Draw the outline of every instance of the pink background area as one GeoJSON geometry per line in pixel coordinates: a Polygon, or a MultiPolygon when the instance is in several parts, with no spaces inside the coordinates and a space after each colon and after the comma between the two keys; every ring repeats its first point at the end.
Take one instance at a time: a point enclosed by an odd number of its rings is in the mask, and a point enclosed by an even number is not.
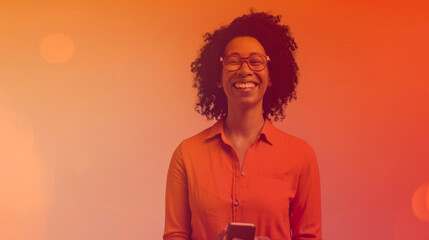
{"type": "Polygon", "coordinates": [[[386,240],[429,239],[429,91],[428,57],[429,53],[429,6],[427,1],[309,1],[224,1],[82,1],[4,1],[0,2],[0,239],[160,239],[163,232],[165,179],[171,154],[180,141],[195,134],[213,124],[195,112],[196,91],[192,87],[190,64],[203,44],[202,35],[249,11],[250,7],[283,15],[283,21],[289,24],[299,47],[297,58],[301,70],[297,101],[288,107],[286,120],[275,124],[281,129],[310,142],[317,154],[321,173],[323,224],[324,238],[332,240],[352,240],[369,239],[386,240]],[[59,34],[72,42],[49,43],[46,39],[53,34],[59,34]]]}

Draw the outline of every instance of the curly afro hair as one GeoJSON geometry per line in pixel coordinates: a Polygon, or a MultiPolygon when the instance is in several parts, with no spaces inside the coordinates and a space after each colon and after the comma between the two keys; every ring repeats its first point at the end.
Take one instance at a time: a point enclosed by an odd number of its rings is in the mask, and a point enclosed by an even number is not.
{"type": "Polygon", "coordinates": [[[261,43],[271,60],[268,65],[270,79],[272,86],[267,89],[263,99],[263,114],[265,118],[276,121],[284,119],[285,115],[284,111],[288,103],[297,98],[295,90],[298,82],[298,67],[294,58],[294,52],[298,48],[291,34],[288,26],[280,24],[281,15],[276,16],[263,12],[256,13],[251,9],[250,14],[244,15],[233,20],[229,26],[223,26],[212,33],[206,33],[204,36],[205,45],[200,49],[199,55],[191,65],[191,70],[194,75],[194,80],[193,87],[197,88],[198,92],[198,99],[195,110],[199,113],[207,117],[208,120],[217,119],[227,116],[227,99],[223,89],[216,87],[221,78],[222,68],[222,63],[218,60],[223,56],[226,45],[233,39],[240,36],[248,36],[253,37],[261,43]]]}

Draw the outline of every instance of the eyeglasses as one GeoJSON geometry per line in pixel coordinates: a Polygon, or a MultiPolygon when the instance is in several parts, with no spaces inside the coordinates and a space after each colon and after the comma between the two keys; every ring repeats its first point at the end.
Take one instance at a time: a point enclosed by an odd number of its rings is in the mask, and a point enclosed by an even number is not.
{"type": "Polygon", "coordinates": [[[236,71],[242,67],[243,61],[247,63],[250,70],[258,72],[263,70],[266,68],[267,64],[270,60],[269,56],[264,55],[260,54],[253,54],[249,57],[243,58],[238,55],[232,54],[234,55],[228,55],[221,57],[220,58],[221,63],[222,62],[225,69],[229,71],[236,71]]]}

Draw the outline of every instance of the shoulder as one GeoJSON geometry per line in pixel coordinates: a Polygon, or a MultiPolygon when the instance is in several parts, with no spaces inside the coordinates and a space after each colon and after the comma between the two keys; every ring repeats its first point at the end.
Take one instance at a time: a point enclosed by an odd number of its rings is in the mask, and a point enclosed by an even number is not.
{"type": "Polygon", "coordinates": [[[203,159],[207,159],[210,155],[209,153],[218,149],[218,141],[212,141],[217,137],[209,137],[213,134],[212,129],[214,127],[210,127],[205,129],[197,134],[181,141],[181,142],[176,148],[173,154],[173,161],[178,161],[185,168],[190,168],[195,167],[200,161],[201,163],[203,159]]]}
{"type": "Polygon", "coordinates": [[[180,144],[183,148],[185,148],[199,146],[205,143],[211,131],[212,126],[202,131],[198,133],[193,136],[187,138],[183,140],[180,144]]]}
{"type": "Polygon", "coordinates": [[[183,154],[197,153],[201,151],[207,147],[210,143],[209,139],[216,138],[214,137],[217,133],[218,123],[215,123],[213,126],[209,127],[194,135],[181,141],[181,142],[175,151],[179,151],[178,150],[183,154]]]}
{"type": "Polygon", "coordinates": [[[272,140],[273,146],[275,148],[275,152],[279,153],[283,153],[285,155],[289,157],[289,161],[295,160],[298,165],[301,165],[301,168],[305,166],[317,166],[317,158],[314,150],[312,146],[305,140],[283,131],[272,125],[271,126],[268,132],[272,140]]]}
{"type": "Polygon", "coordinates": [[[274,143],[275,144],[283,148],[287,146],[294,148],[296,150],[304,151],[313,150],[311,146],[306,140],[285,132],[282,130],[271,124],[269,128],[269,133],[271,138],[274,143]]]}
{"type": "MultiPolygon", "coordinates": [[[[210,128],[208,128],[193,136],[183,140],[180,143],[173,152],[172,161],[173,162],[177,161],[178,162],[183,162],[185,157],[191,155],[192,155],[192,153],[201,148],[210,132],[210,128]]],[[[182,166],[185,163],[181,163],[182,166]]]]}

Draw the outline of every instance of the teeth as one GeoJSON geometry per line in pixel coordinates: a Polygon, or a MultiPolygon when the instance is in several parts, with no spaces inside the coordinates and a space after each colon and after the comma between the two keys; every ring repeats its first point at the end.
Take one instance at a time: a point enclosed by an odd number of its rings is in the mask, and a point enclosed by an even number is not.
{"type": "Polygon", "coordinates": [[[256,86],[256,84],[252,82],[238,82],[240,83],[236,83],[233,85],[237,88],[243,89],[247,88],[251,88],[256,86]]]}

